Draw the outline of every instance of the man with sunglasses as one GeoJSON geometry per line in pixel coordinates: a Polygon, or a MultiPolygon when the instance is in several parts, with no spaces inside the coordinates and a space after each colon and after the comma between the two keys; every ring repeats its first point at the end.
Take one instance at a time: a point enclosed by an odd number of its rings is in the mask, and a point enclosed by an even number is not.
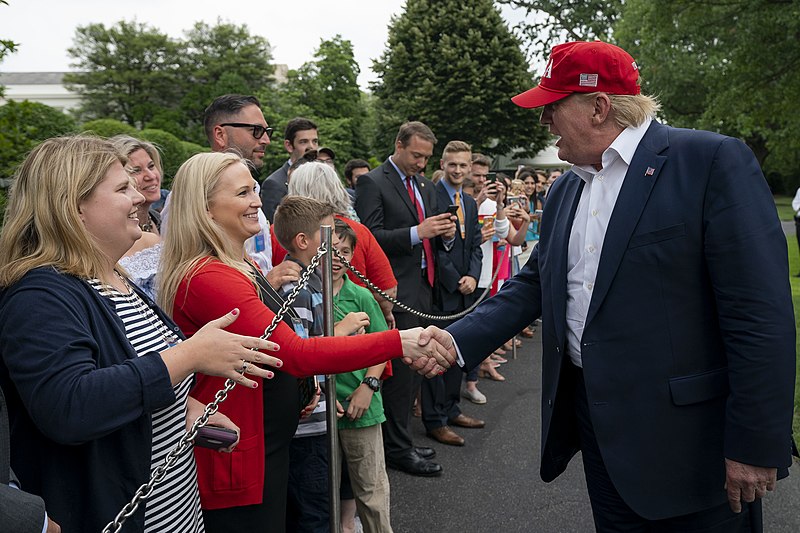
{"type": "MultiPolygon", "coordinates": [[[[206,109],[204,115],[204,128],[212,151],[217,152],[232,151],[240,155],[249,162],[253,178],[258,181],[266,148],[270,144],[274,129],[268,126],[257,98],[253,96],[228,94],[216,98],[206,109]]],[[[283,262],[273,268],[269,221],[259,209],[259,222],[263,231],[247,240],[246,247],[248,253],[266,275],[268,282],[276,289],[280,288],[283,284],[299,280],[300,266],[292,262],[283,262]]]]}
{"type": "Polygon", "coordinates": [[[317,125],[309,119],[297,117],[290,120],[286,126],[284,136],[284,148],[290,155],[289,160],[261,183],[261,190],[262,210],[268,219],[272,222],[274,213],[279,203],[288,193],[288,172],[291,165],[303,156],[307,151],[312,150],[316,152],[319,147],[318,130],[317,125]]]}

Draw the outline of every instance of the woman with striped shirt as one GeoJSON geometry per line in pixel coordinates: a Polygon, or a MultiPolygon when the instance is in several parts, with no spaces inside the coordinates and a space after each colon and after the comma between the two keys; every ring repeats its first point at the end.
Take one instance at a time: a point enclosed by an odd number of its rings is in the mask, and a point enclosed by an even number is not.
{"type": "MultiPolygon", "coordinates": [[[[137,211],[144,198],[135,189],[111,143],[96,137],[79,136],[50,139],[33,150],[18,170],[10,196],[0,246],[0,383],[7,397],[11,431],[11,465],[27,491],[43,496],[49,516],[66,531],[100,531],[120,510],[184,434],[187,420],[194,421],[204,406],[188,395],[196,372],[234,379],[244,387],[257,388],[255,379],[270,378],[274,374],[253,363],[281,366],[281,361],[256,350],[277,350],[275,343],[223,331],[239,317],[236,309],[196,333],[192,339],[183,342],[180,330],[154,303],[126,278],[117,261],[141,235],[137,211]]],[[[123,531],[202,532],[204,528],[200,511],[194,458],[187,452],[125,524],[123,531]]],[[[239,430],[227,417],[217,413],[209,422],[239,430]]]]}

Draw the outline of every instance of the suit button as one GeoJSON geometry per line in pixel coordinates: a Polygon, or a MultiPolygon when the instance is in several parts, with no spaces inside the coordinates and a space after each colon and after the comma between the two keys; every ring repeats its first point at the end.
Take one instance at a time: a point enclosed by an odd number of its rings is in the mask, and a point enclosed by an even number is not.
{"type": "Polygon", "coordinates": [[[552,407],[552,399],[548,399],[547,402],[548,407],[552,407]]]}

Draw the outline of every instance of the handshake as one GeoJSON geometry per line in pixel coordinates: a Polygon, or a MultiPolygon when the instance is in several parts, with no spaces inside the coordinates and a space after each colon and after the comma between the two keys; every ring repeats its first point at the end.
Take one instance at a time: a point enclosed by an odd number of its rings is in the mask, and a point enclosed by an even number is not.
{"type": "Polygon", "coordinates": [[[416,372],[429,378],[442,374],[447,369],[456,364],[456,352],[454,343],[450,334],[441,329],[434,326],[430,326],[424,329],[420,327],[400,331],[403,350],[402,360],[416,372]]]}

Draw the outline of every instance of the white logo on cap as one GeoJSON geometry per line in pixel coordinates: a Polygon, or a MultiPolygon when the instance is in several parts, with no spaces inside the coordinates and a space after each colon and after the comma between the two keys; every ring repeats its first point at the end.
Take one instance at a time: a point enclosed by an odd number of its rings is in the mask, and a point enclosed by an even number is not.
{"type": "Polygon", "coordinates": [[[547,78],[551,78],[552,76],[552,65],[553,61],[551,56],[546,65],[545,70],[542,77],[547,78]]]}
{"type": "Polygon", "coordinates": [[[579,86],[586,87],[597,87],[598,81],[598,74],[580,74],[579,82],[579,86]]]}

